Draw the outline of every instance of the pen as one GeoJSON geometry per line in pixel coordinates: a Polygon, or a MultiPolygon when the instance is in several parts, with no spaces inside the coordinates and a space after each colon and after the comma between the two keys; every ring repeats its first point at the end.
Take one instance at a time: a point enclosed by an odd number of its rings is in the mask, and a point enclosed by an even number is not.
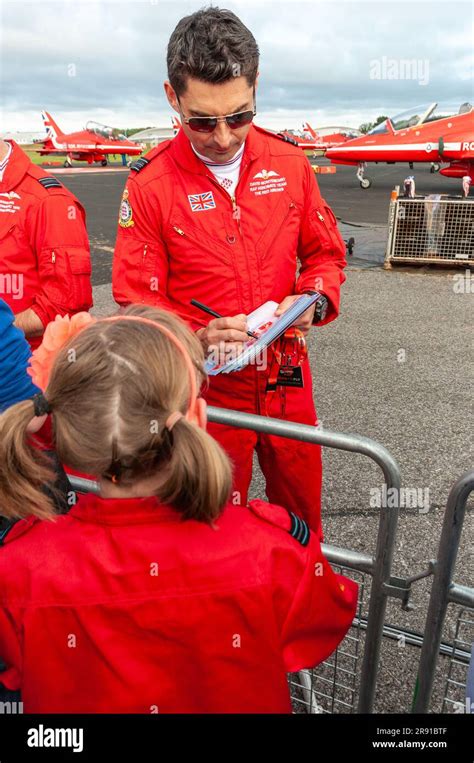
{"type": "MultiPolygon", "coordinates": [[[[192,305],[200,309],[210,315],[216,318],[221,318],[225,316],[223,316],[211,308],[196,300],[192,298],[191,303],[192,305]]],[[[258,337],[252,332],[247,330],[246,333],[252,338],[257,339],[258,337]]]]}

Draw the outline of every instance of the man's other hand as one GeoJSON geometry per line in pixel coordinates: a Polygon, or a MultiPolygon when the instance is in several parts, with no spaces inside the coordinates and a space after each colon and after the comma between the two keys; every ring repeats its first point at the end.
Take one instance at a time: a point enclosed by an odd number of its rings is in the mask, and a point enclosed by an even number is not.
{"type": "MultiPolygon", "coordinates": [[[[303,313],[292,325],[299,329],[306,336],[312,326],[316,305],[314,304],[303,313]]],[[[284,298],[275,311],[275,315],[280,316],[302,295],[291,295],[284,298]]]]}

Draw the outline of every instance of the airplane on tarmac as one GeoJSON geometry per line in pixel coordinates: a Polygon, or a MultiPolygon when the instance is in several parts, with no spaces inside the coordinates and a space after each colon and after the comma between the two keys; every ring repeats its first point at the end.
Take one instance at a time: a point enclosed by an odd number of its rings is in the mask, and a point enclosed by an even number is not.
{"type": "Polygon", "coordinates": [[[299,132],[294,130],[281,130],[280,134],[286,135],[296,141],[303,150],[313,150],[317,156],[323,154],[330,148],[342,144],[361,135],[360,131],[352,128],[341,127],[327,128],[321,128],[317,131],[313,129],[309,122],[303,123],[303,132],[299,132]],[[326,130],[324,135],[320,130],[326,130]],[[326,132],[328,130],[333,130],[333,132],[326,132]]]}
{"type": "Polygon", "coordinates": [[[42,110],[42,117],[46,130],[46,138],[34,142],[43,144],[42,148],[37,151],[41,155],[54,154],[67,157],[64,162],[64,167],[72,167],[72,160],[87,161],[89,165],[97,161],[103,166],[107,165],[107,155],[115,154],[137,156],[142,153],[143,147],[129,140],[116,129],[91,121],[87,123],[85,129],[79,132],[63,134],[48,112],[42,110]]]}
{"type": "MultiPolygon", "coordinates": [[[[312,150],[315,152],[324,153],[330,146],[334,146],[358,136],[361,135],[360,131],[349,128],[322,128],[325,129],[334,129],[338,131],[325,135],[315,132],[308,122],[303,124],[304,133],[300,133],[292,130],[281,130],[278,134],[287,136],[298,143],[299,146],[305,150],[312,150]]],[[[182,125],[177,117],[171,116],[174,134],[175,136],[182,125]]]]}
{"type": "Polygon", "coordinates": [[[468,101],[456,107],[439,105],[435,102],[430,104],[408,110],[379,124],[368,133],[337,147],[329,148],[325,155],[332,163],[357,166],[356,176],[362,189],[371,187],[371,179],[364,176],[367,162],[394,164],[398,162],[407,162],[412,170],[414,163],[431,163],[431,172],[437,172],[447,177],[470,178],[474,183],[474,108],[468,101]],[[444,162],[447,166],[441,167],[444,162]]]}

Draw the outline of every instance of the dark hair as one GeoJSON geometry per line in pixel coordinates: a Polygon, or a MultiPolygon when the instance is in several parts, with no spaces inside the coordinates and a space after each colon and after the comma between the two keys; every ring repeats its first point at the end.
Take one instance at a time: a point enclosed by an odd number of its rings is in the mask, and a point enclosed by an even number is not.
{"type": "Polygon", "coordinates": [[[168,78],[178,97],[185,92],[187,85],[187,78],[191,77],[215,84],[224,82],[238,76],[245,76],[250,87],[255,84],[259,59],[259,50],[255,39],[250,31],[235,14],[228,10],[208,6],[180,20],[170,38],[167,51],[168,78]]]}

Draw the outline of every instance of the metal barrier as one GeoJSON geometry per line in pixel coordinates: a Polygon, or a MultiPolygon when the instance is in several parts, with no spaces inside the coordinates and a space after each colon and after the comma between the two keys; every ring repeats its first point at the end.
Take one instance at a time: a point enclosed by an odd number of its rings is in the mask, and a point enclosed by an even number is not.
{"type": "Polygon", "coordinates": [[[429,196],[422,198],[413,198],[400,197],[394,192],[390,200],[387,246],[385,260],[386,267],[390,267],[391,263],[444,263],[468,266],[474,264],[474,199],[442,196],[429,196]]]}
{"type": "MultiPolygon", "coordinates": [[[[452,684],[463,687],[458,675],[453,679],[452,673],[455,665],[464,665],[467,673],[469,654],[466,649],[466,661],[460,659],[460,648],[470,645],[466,637],[462,637],[462,626],[471,627],[472,641],[474,641],[474,589],[454,583],[453,576],[466,510],[467,499],[474,488],[474,471],[470,471],[461,476],[454,484],[449,494],[439,546],[437,561],[433,563],[434,575],[424,632],[425,636],[420,657],[413,709],[414,713],[428,713],[443,628],[448,605],[453,602],[467,609],[461,611],[457,621],[455,641],[451,657],[445,695],[452,684]]],[[[443,707],[444,712],[447,701],[456,704],[453,699],[445,696],[443,707]]]]}
{"type": "MultiPolygon", "coordinates": [[[[466,673],[470,655],[470,640],[464,633],[466,627],[474,630],[474,589],[451,582],[461,534],[467,499],[474,486],[474,472],[467,473],[456,482],[449,495],[437,560],[431,561],[424,571],[406,578],[393,577],[391,571],[399,507],[400,476],[398,466],[390,454],[382,445],[365,437],[322,430],[316,427],[209,406],[208,421],[317,444],[364,455],[376,462],[382,469],[388,490],[393,487],[394,507],[381,511],[374,555],[323,544],[324,553],[334,568],[359,582],[359,598],[357,610],[351,630],[337,650],[316,668],[288,676],[294,709],[312,713],[354,710],[358,690],[357,713],[372,712],[382,639],[403,639],[405,644],[422,648],[413,708],[413,712],[428,712],[438,655],[448,657],[450,661],[442,712],[449,704],[459,709],[460,699],[447,696],[450,691],[458,692],[465,686],[460,679],[459,667],[466,673]],[[384,622],[387,600],[390,596],[399,599],[405,611],[411,609],[410,597],[412,583],[435,574],[424,633],[399,628],[384,622]],[[464,606],[458,617],[454,643],[441,642],[441,636],[448,602],[464,606]],[[367,617],[364,611],[367,575],[372,577],[367,617]],[[362,664],[359,672],[361,632],[365,634],[362,664]]],[[[70,478],[73,488],[79,492],[97,491],[97,483],[81,478],[70,478]]]]}
{"type": "MultiPolygon", "coordinates": [[[[375,553],[370,555],[356,551],[323,544],[323,551],[331,564],[372,576],[371,592],[366,627],[365,645],[361,673],[358,712],[363,713],[371,712],[373,705],[387,599],[390,595],[403,599],[405,589],[398,586],[398,579],[390,577],[399,508],[400,475],[398,465],[385,447],[367,437],[326,431],[313,426],[208,406],[208,421],[284,437],[365,455],[377,463],[382,470],[388,490],[393,488],[394,501],[392,509],[381,509],[375,553]]],[[[97,483],[81,478],[70,477],[70,481],[73,488],[79,492],[97,492],[97,483]]]]}

